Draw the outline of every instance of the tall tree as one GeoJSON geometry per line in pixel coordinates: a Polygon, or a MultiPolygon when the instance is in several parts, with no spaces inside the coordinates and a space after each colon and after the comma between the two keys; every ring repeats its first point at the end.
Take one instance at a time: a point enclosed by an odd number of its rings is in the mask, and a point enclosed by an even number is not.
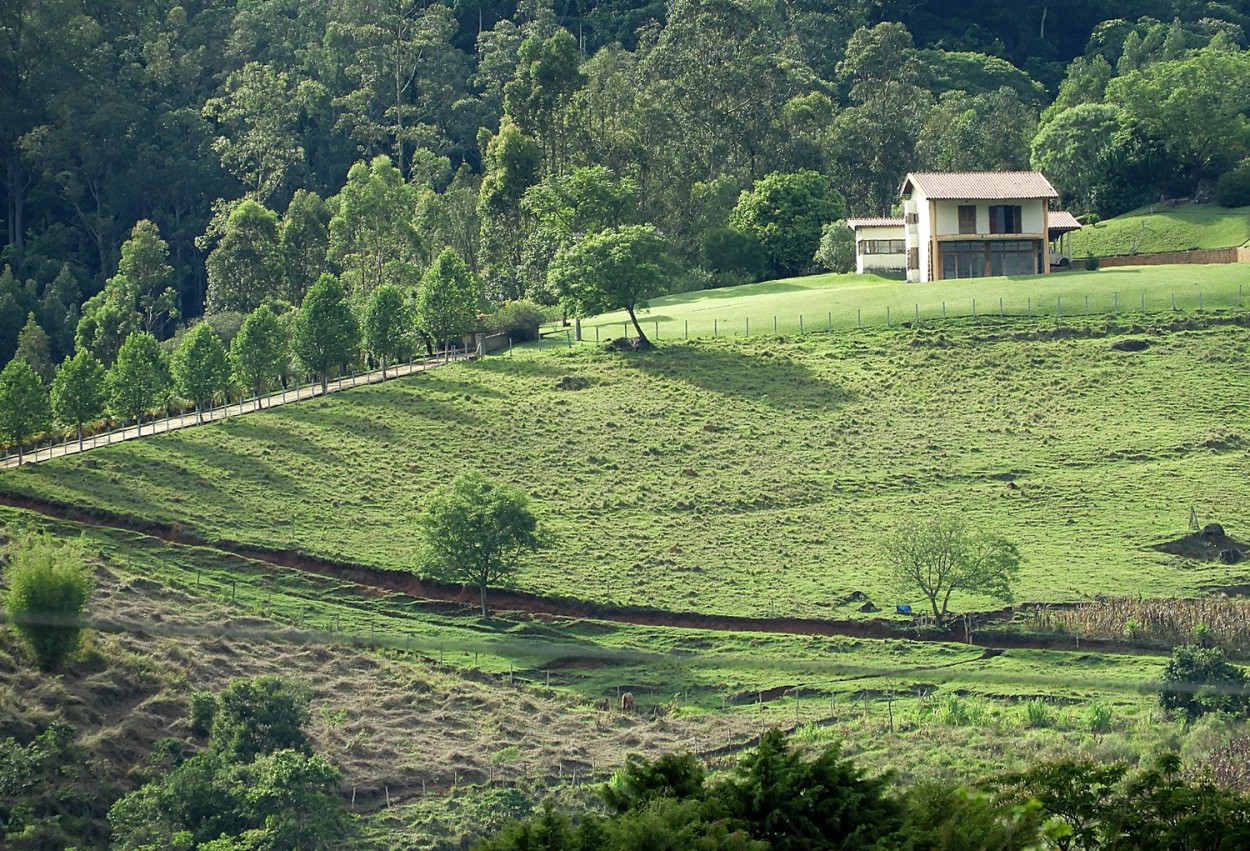
{"type": "Polygon", "coordinates": [[[64,425],[76,427],[79,449],[83,449],[83,425],[87,422],[96,420],[104,416],[106,397],[106,369],[88,349],[82,349],[63,361],[52,382],[51,397],[52,410],[57,420],[64,425]]]}
{"type": "Polygon", "coordinates": [[[248,198],[266,205],[284,186],[290,177],[304,162],[305,153],[296,129],[302,101],[313,98],[320,85],[310,80],[298,82],[280,70],[253,60],[227,76],[224,95],[207,100],[203,114],[217,122],[221,134],[214,139],[212,146],[223,166],[235,176],[245,188],[248,198]]]}
{"type": "Polygon", "coordinates": [[[585,80],[579,69],[580,55],[576,41],[568,31],[559,28],[549,37],[531,36],[523,41],[519,48],[514,78],[504,86],[504,108],[522,130],[538,139],[544,148],[548,174],[557,175],[563,171],[563,163],[569,130],[567,126],[567,108],[573,95],[585,80]]]}
{"type": "Polygon", "coordinates": [[[626,309],[638,335],[638,347],[645,349],[651,345],[638,321],[636,311],[646,306],[646,300],[661,291],[667,276],[667,244],[651,225],[629,225],[617,228],[610,228],[580,240],[556,255],[549,272],[553,287],[570,313],[586,316],[613,309],[626,309]]]}
{"type": "Polygon", "coordinates": [[[296,191],[281,221],[279,245],[284,282],[284,297],[293,304],[298,304],[311,287],[327,269],[328,260],[330,211],[326,203],[314,193],[301,189],[296,191]]]}
{"type": "Polygon", "coordinates": [[[420,274],[416,262],[420,246],[420,237],[413,224],[418,194],[416,187],[406,182],[402,173],[387,156],[379,155],[369,163],[359,162],[352,166],[343,189],[329,202],[333,214],[329,224],[330,255],[342,270],[342,280],[355,303],[363,304],[377,287],[388,283],[410,288],[420,274]]]}
{"type": "Polygon", "coordinates": [[[250,388],[259,400],[265,387],[279,379],[287,369],[289,358],[289,344],[284,326],[267,305],[262,305],[250,314],[244,321],[230,348],[230,359],[235,381],[245,387],[250,388]]]}
{"type": "Polygon", "coordinates": [[[292,322],[292,350],[307,369],[319,377],[323,394],[328,392],[329,371],[355,359],[360,343],[359,325],[348,303],[344,288],[334,276],[326,274],[309,291],[292,322]]]}
{"type": "Polygon", "coordinates": [[[202,422],[202,409],[205,403],[211,405],[213,398],[226,390],[230,377],[230,369],[225,348],[210,324],[201,321],[183,336],[170,358],[170,370],[174,391],[180,396],[194,402],[197,422],[202,422]]]}
{"type": "Polygon", "coordinates": [[[521,204],[525,191],[540,181],[542,150],[536,141],[524,134],[508,116],[504,116],[498,132],[489,138],[483,146],[485,150],[485,170],[478,201],[478,211],[481,221],[481,236],[482,267],[490,301],[498,303],[527,297],[529,286],[523,271],[523,251],[528,231],[532,229],[532,223],[524,214],[521,204]]]}
{"type": "Polygon", "coordinates": [[[15,357],[26,361],[46,385],[50,383],[55,371],[55,366],[52,359],[49,337],[38,323],[33,312],[28,315],[27,323],[19,334],[15,357]]]}
{"type": "Polygon", "coordinates": [[[772,173],[760,180],[750,192],[743,192],[730,218],[730,225],[757,237],[774,272],[779,277],[797,274],[810,267],[820,243],[822,228],[827,224],[845,216],[845,201],[824,176],[813,171],[802,171],[791,174],[772,173]]]}
{"type": "Polygon", "coordinates": [[[111,414],[123,418],[134,418],[140,434],[142,427],[142,416],[163,402],[168,394],[170,382],[168,364],[154,336],[144,333],[134,333],[127,338],[118,352],[116,362],[107,370],[106,387],[108,398],[108,408],[111,414]]]}
{"type": "Polygon", "coordinates": [[[405,301],[402,291],[393,285],[384,285],[374,291],[366,307],[363,325],[363,340],[366,351],[381,363],[383,380],[385,380],[388,361],[396,360],[411,352],[414,326],[412,313],[405,301]]]}
{"type": "Polygon", "coordinates": [[[420,566],[424,574],[446,581],[456,581],[475,585],[479,588],[482,617],[488,618],[487,586],[509,579],[519,567],[522,556],[539,548],[543,541],[537,518],[530,508],[525,494],[516,488],[492,482],[477,473],[465,473],[437,490],[430,496],[420,522],[424,543],[420,566]]]}
{"type": "Polygon", "coordinates": [[[231,211],[226,220],[223,235],[206,260],[208,283],[205,310],[209,313],[228,311],[249,312],[268,299],[280,297],[283,292],[281,255],[279,247],[277,215],[254,200],[243,200],[231,211]]]}
{"type": "Polygon", "coordinates": [[[1093,208],[1093,191],[1101,176],[1104,159],[1113,146],[1121,125],[1119,110],[1109,104],[1083,103],[1054,115],[1034,137],[1031,144],[1031,165],[1046,174],[1060,192],[1065,202],[1085,213],[1093,208]]]}
{"type": "Polygon", "coordinates": [[[23,456],[23,443],[47,429],[51,426],[51,411],[47,389],[32,368],[24,360],[14,359],[9,362],[0,374],[0,439],[17,446],[20,464],[23,456]]]}
{"type": "Polygon", "coordinates": [[[458,254],[452,248],[446,248],[422,277],[415,304],[415,320],[417,325],[435,344],[445,344],[473,331],[481,297],[479,287],[474,277],[458,254]]]}

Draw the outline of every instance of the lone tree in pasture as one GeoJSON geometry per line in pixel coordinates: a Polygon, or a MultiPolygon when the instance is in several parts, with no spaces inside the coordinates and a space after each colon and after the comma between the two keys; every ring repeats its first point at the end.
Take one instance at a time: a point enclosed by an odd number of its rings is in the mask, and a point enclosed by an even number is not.
{"type": "Polygon", "coordinates": [[[941,627],[946,625],[950,596],[957,591],[979,594],[1010,602],[1014,597],[1012,586],[1018,576],[1022,559],[1016,546],[1003,538],[973,530],[961,518],[951,515],[939,515],[921,521],[903,523],[886,538],[882,550],[899,590],[920,590],[930,602],[936,624],[941,627]]]}
{"type": "Polygon", "coordinates": [[[480,289],[472,273],[456,251],[446,247],[422,277],[416,300],[416,325],[435,343],[446,343],[471,332],[474,328],[480,300],[480,289]]]}
{"type": "Polygon", "coordinates": [[[615,309],[624,309],[628,314],[638,335],[638,348],[645,349],[651,346],[637,319],[636,310],[646,307],[648,297],[660,291],[668,267],[666,242],[651,225],[628,225],[603,230],[558,251],[549,269],[549,280],[567,310],[576,315],[585,316],[615,309]]]}
{"type": "Polygon", "coordinates": [[[83,423],[101,418],[105,412],[106,392],[106,369],[89,349],[82,348],[71,357],[66,357],[54,377],[51,389],[51,402],[54,415],[60,424],[76,427],[79,449],[83,447],[83,423]]]}
{"type": "Polygon", "coordinates": [[[15,358],[8,363],[0,374],[0,439],[17,445],[20,464],[22,460],[22,446],[25,441],[48,429],[51,423],[51,411],[48,392],[38,375],[26,361],[15,358]]]}
{"type": "Polygon", "coordinates": [[[32,652],[38,666],[44,671],[55,672],[78,648],[81,635],[80,618],[93,585],[92,573],[85,563],[84,553],[80,544],[59,542],[47,534],[32,534],[16,538],[9,546],[9,589],[6,609],[12,626],[32,652]]]}
{"type": "Polygon", "coordinates": [[[392,362],[411,352],[414,327],[412,313],[405,301],[402,291],[395,285],[383,284],[374,291],[367,304],[363,324],[364,348],[381,363],[383,380],[385,380],[388,361],[392,362]]]}
{"type": "Polygon", "coordinates": [[[239,385],[249,388],[259,400],[264,388],[282,376],[289,362],[289,344],[283,324],[267,305],[262,305],[250,314],[243,322],[231,345],[230,360],[234,379],[239,385]]]}
{"type": "Polygon", "coordinates": [[[319,376],[323,395],[328,391],[329,371],[355,358],[360,341],[360,327],[347,301],[342,284],[332,275],[324,274],[308,292],[292,323],[292,347],[296,355],[307,369],[319,376]]]}
{"type": "Polygon", "coordinates": [[[420,521],[424,539],[421,567],[426,575],[439,580],[475,584],[479,588],[482,617],[488,618],[487,586],[514,575],[522,555],[542,547],[543,539],[536,516],[530,510],[527,496],[517,488],[492,482],[477,473],[465,473],[434,492],[420,521]]]}
{"type": "Polygon", "coordinates": [[[142,415],[162,402],[168,392],[170,383],[168,364],[154,336],[144,333],[130,334],[120,348],[116,361],[108,371],[106,378],[109,411],[114,415],[123,418],[135,418],[141,435],[142,415]]]}
{"type": "Polygon", "coordinates": [[[230,379],[230,368],[225,349],[220,339],[210,325],[203,322],[198,324],[184,336],[172,355],[170,365],[175,391],[184,398],[194,402],[197,422],[202,422],[202,408],[206,402],[210,405],[217,394],[225,391],[230,379]]]}

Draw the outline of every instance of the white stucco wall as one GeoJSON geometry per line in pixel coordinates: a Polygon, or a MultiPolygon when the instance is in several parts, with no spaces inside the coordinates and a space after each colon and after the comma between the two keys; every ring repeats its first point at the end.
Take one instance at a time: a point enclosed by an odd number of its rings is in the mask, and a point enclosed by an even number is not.
{"type": "Polygon", "coordinates": [[[856,252],[857,272],[861,274],[868,272],[899,272],[906,270],[906,254],[866,254],[861,252],[861,243],[870,240],[905,240],[906,234],[904,227],[861,227],[856,229],[856,252]]]}
{"type": "Polygon", "coordinates": [[[1022,233],[1037,235],[1044,232],[1044,212],[1045,202],[1039,199],[1008,199],[1010,200],[976,201],[940,200],[936,202],[936,236],[959,236],[958,215],[958,207],[974,202],[976,209],[976,235],[990,235],[989,207],[1001,205],[1013,205],[1021,207],[1022,233]]]}

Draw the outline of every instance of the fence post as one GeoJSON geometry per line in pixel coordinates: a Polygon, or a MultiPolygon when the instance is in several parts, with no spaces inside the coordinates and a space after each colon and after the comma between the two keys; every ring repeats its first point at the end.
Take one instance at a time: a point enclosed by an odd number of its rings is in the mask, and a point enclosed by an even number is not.
{"type": "Polygon", "coordinates": [[[972,300],[972,318],[975,320],[977,316],[976,307],[976,301],[974,297],[972,300]]]}
{"type": "Polygon", "coordinates": [[[827,317],[827,331],[831,333],[832,329],[832,314],[830,310],[827,317]]]}
{"type": "Polygon", "coordinates": [[[776,314],[774,317],[774,334],[775,336],[778,332],[778,322],[776,314]]]}
{"type": "Polygon", "coordinates": [[[688,319],[684,321],[684,335],[685,339],[689,339],[688,326],[688,319]]]}
{"type": "Polygon", "coordinates": [[[749,337],[749,316],[745,320],[745,332],[744,336],[749,337]]]}
{"type": "Polygon", "coordinates": [[[660,334],[659,336],[658,320],[654,320],[654,330],[656,339],[659,339],[660,334]]]}
{"type": "Polygon", "coordinates": [[[919,315],[918,302],[915,306],[915,322],[918,326],[919,322],[919,315]]]}
{"type": "Polygon", "coordinates": [[[1118,292],[1113,292],[1113,316],[1118,316],[1118,292]]]}
{"type": "Polygon", "coordinates": [[[1144,290],[1141,295],[1141,311],[1144,315],[1146,312],[1146,296],[1144,290]]]}
{"type": "Polygon", "coordinates": [[[1027,314],[1028,318],[1032,318],[1031,303],[1031,295],[1027,301],[1027,314]]]}
{"type": "Polygon", "coordinates": [[[1004,318],[1004,308],[1003,299],[1004,298],[1000,297],[1000,318],[1004,318]]]}
{"type": "Polygon", "coordinates": [[[1056,315],[1057,323],[1061,318],[1061,296],[1057,296],[1057,310],[1056,315]]]}
{"type": "Polygon", "coordinates": [[[857,309],[857,326],[862,330],[862,309],[857,309]]]}
{"type": "Polygon", "coordinates": [[[718,335],[718,319],[714,318],[714,340],[718,335]]]}
{"type": "Polygon", "coordinates": [[[946,303],[943,299],[942,306],[942,317],[944,321],[947,317],[946,303]]]}
{"type": "Polygon", "coordinates": [[[886,313],[887,323],[887,327],[892,327],[890,308],[887,304],[886,313]]]}
{"type": "Polygon", "coordinates": [[[804,335],[804,318],[802,314],[800,314],[799,319],[800,331],[800,335],[804,335]]]}
{"type": "Polygon", "coordinates": [[[1173,292],[1171,295],[1171,299],[1172,311],[1175,312],[1177,308],[1176,307],[1176,302],[1175,295],[1173,292]]]}
{"type": "MultiPolygon", "coordinates": [[[[1085,315],[1088,316],[1089,314],[1089,298],[1087,294],[1084,298],[1085,306],[1085,315]]],[[[1143,311],[1144,309],[1144,293],[1143,295],[1143,311]]]]}

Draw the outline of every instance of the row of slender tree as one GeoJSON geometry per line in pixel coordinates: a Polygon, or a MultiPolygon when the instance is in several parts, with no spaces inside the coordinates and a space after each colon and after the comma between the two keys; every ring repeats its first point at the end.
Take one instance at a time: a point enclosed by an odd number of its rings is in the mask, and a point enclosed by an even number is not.
{"type": "Polygon", "coordinates": [[[141,434],[144,415],[180,400],[193,406],[199,423],[203,410],[236,389],[259,399],[269,387],[285,386],[295,377],[293,363],[320,382],[323,394],[333,374],[366,361],[380,365],[385,379],[388,365],[410,356],[423,344],[428,352],[475,329],[480,293],[477,281],[453,249],[445,249],[423,276],[415,297],[410,299],[398,286],[385,284],[375,289],[366,302],[353,304],[339,279],[326,273],[310,288],[297,309],[284,310],[285,303],[263,304],[247,315],[228,346],[209,322],[197,323],[165,348],[150,331],[135,330],[122,341],[108,366],[86,345],[64,359],[47,385],[31,363],[19,355],[0,372],[0,439],[17,448],[20,460],[25,443],[59,425],[76,432],[80,450],[86,426],[107,417],[136,422],[141,434]]]}

